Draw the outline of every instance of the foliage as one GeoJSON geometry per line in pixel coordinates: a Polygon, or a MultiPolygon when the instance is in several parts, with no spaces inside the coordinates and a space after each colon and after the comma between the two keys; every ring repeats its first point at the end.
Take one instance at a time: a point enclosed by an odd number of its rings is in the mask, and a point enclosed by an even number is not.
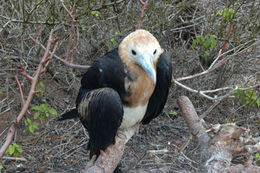
{"type": "MultiPolygon", "coordinates": [[[[43,120],[47,118],[51,115],[57,116],[57,111],[53,108],[48,107],[46,103],[46,99],[44,98],[41,99],[42,102],[44,102],[40,105],[36,105],[32,106],[31,110],[37,111],[34,114],[34,119],[36,119],[41,118],[39,119],[43,120]]],[[[44,92],[44,83],[41,81],[40,81],[37,86],[38,96],[39,97],[43,96],[44,92]]],[[[29,119],[27,119],[27,124],[30,132],[33,132],[37,125],[29,119]]]]}
{"type": "MultiPolygon", "coordinates": [[[[243,104],[245,104],[245,107],[246,109],[250,107],[250,106],[254,107],[258,106],[256,107],[260,108],[260,97],[256,95],[258,94],[256,92],[253,88],[248,90],[242,91],[240,90],[234,93],[235,96],[239,98],[239,101],[243,104]]],[[[239,88],[243,88],[245,87],[237,86],[239,88]]]]}
{"type": "Polygon", "coordinates": [[[226,8],[225,8],[223,12],[218,12],[217,14],[221,16],[223,16],[221,17],[228,21],[230,22],[230,20],[231,22],[234,17],[235,12],[234,9],[226,8]]]}
{"type": "Polygon", "coordinates": [[[260,154],[258,153],[256,153],[254,157],[255,160],[258,161],[260,160],[260,154]]]}
{"type": "Polygon", "coordinates": [[[34,131],[37,127],[38,129],[38,123],[36,122],[31,121],[28,117],[25,122],[25,125],[29,127],[26,128],[26,131],[28,131],[32,133],[34,133],[34,131]]]}
{"type": "Polygon", "coordinates": [[[2,90],[0,88],[0,94],[2,94],[2,90]]]}
{"type": "Polygon", "coordinates": [[[12,155],[12,156],[16,157],[20,154],[19,153],[23,152],[23,150],[21,146],[17,144],[14,143],[14,144],[9,145],[8,149],[6,150],[6,154],[12,155]]]}
{"type": "Polygon", "coordinates": [[[36,88],[37,94],[35,94],[39,97],[43,96],[44,90],[44,84],[41,80],[37,85],[36,88]]]}
{"type": "Polygon", "coordinates": [[[213,49],[216,45],[217,44],[216,40],[216,36],[214,35],[208,34],[205,36],[197,36],[195,40],[193,40],[192,45],[192,47],[199,46],[199,48],[203,49],[204,53],[202,54],[202,58],[206,59],[205,58],[210,55],[209,50],[213,49]]]}
{"type": "MultiPolygon", "coordinates": [[[[113,45],[118,45],[118,42],[114,39],[116,38],[111,38],[110,40],[113,45]]],[[[115,32],[115,36],[119,34],[121,32],[117,31],[115,32]]]]}
{"type": "Polygon", "coordinates": [[[3,168],[2,164],[1,166],[0,164],[0,173],[3,168]]]}
{"type": "Polygon", "coordinates": [[[178,113],[176,111],[172,111],[172,110],[168,113],[170,117],[171,116],[177,116],[178,113]]]}
{"type": "Polygon", "coordinates": [[[99,17],[100,16],[100,12],[98,11],[91,11],[91,14],[96,17],[99,17]]]}
{"type": "Polygon", "coordinates": [[[37,111],[34,114],[34,119],[36,119],[41,118],[39,119],[43,120],[47,118],[51,115],[57,116],[55,115],[57,115],[57,111],[53,108],[48,107],[47,104],[44,103],[38,106],[38,105],[31,106],[33,107],[30,109],[37,111]]]}

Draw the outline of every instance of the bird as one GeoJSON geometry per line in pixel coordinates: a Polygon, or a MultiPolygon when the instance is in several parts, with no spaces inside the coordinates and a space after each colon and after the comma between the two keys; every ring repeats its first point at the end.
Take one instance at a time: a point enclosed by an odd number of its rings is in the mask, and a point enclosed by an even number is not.
{"type": "Polygon", "coordinates": [[[81,85],[76,100],[76,108],[62,115],[59,120],[63,120],[78,117],[87,130],[89,135],[88,150],[90,150],[90,159],[96,154],[96,158],[100,155],[100,151],[105,149],[110,145],[115,143],[115,138],[117,134],[118,130],[129,130],[127,138],[129,138],[135,133],[131,129],[137,124],[147,124],[156,117],[160,115],[166,103],[171,84],[172,72],[171,60],[168,54],[161,47],[158,41],[149,31],[142,29],[138,29],[126,36],[121,42],[119,46],[108,52],[103,56],[94,60],[81,79],[81,85]]]}

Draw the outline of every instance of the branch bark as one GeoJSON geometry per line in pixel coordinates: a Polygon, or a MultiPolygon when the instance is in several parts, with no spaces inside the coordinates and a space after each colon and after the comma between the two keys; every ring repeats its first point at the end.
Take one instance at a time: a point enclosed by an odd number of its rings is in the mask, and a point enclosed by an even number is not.
{"type": "Polygon", "coordinates": [[[115,144],[109,146],[105,151],[101,151],[99,157],[96,159],[95,155],[87,164],[85,168],[81,173],[111,173],[114,171],[121,159],[124,151],[125,145],[128,141],[133,135],[135,133],[138,131],[139,127],[140,124],[138,124],[133,127],[133,128],[129,130],[130,129],[123,131],[125,130],[119,130],[115,140],[115,144]]]}
{"type": "Polygon", "coordinates": [[[244,165],[239,164],[237,165],[231,166],[231,161],[234,155],[241,153],[251,153],[256,152],[260,150],[260,144],[259,140],[254,140],[259,138],[250,139],[247,129],[237,126],[232,123],[221,125],[217,125],[212,128],[216,133],[214,137],[210,138],[207,132],[197,114],[190,100],[186,96],[182,96],[178,99],[178,103],[181,109],[182,114],[189,128],[192,135],[197,139],[199,144],[200,158],[200,172],[205,173],[222,173],[226,172],[233,173],[260,172],[260,166],[254,166],[250,160],[244,165]],[[251,144],[255,142],[257,144],[251,144]]]}

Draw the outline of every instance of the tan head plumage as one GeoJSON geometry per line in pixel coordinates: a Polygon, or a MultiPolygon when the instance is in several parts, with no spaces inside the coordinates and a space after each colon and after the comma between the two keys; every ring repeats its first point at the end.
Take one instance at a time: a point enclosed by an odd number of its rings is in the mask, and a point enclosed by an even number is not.
{"type": "Polygon", "coordinates": [[[127,64],[127,65],[131,67],[132,66],[138,65],[144,69],[152,79],[155,84],[156,80],[156,64],[159,57],[163,52],[163,50],[160,45],[156,38],[149,32],[145,30],[136,30],[123,39],[119,46],[119,54],[123,62],[127,64]]]}

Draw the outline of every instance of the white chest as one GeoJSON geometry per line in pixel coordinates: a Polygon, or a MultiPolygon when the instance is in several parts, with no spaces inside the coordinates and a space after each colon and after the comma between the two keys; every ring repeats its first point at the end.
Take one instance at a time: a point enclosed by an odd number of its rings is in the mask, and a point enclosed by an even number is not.
{"type": "Polygon", "coordinates": [[[138,106],[133,108],[131,107],[124,107],[123,109],[124,111],[123,120],[120,127],[118,128],[122,129],[126,129],[132,127],[143,119],[144,116],[147,108],[147,104],[143,106],[138,106]]]}

